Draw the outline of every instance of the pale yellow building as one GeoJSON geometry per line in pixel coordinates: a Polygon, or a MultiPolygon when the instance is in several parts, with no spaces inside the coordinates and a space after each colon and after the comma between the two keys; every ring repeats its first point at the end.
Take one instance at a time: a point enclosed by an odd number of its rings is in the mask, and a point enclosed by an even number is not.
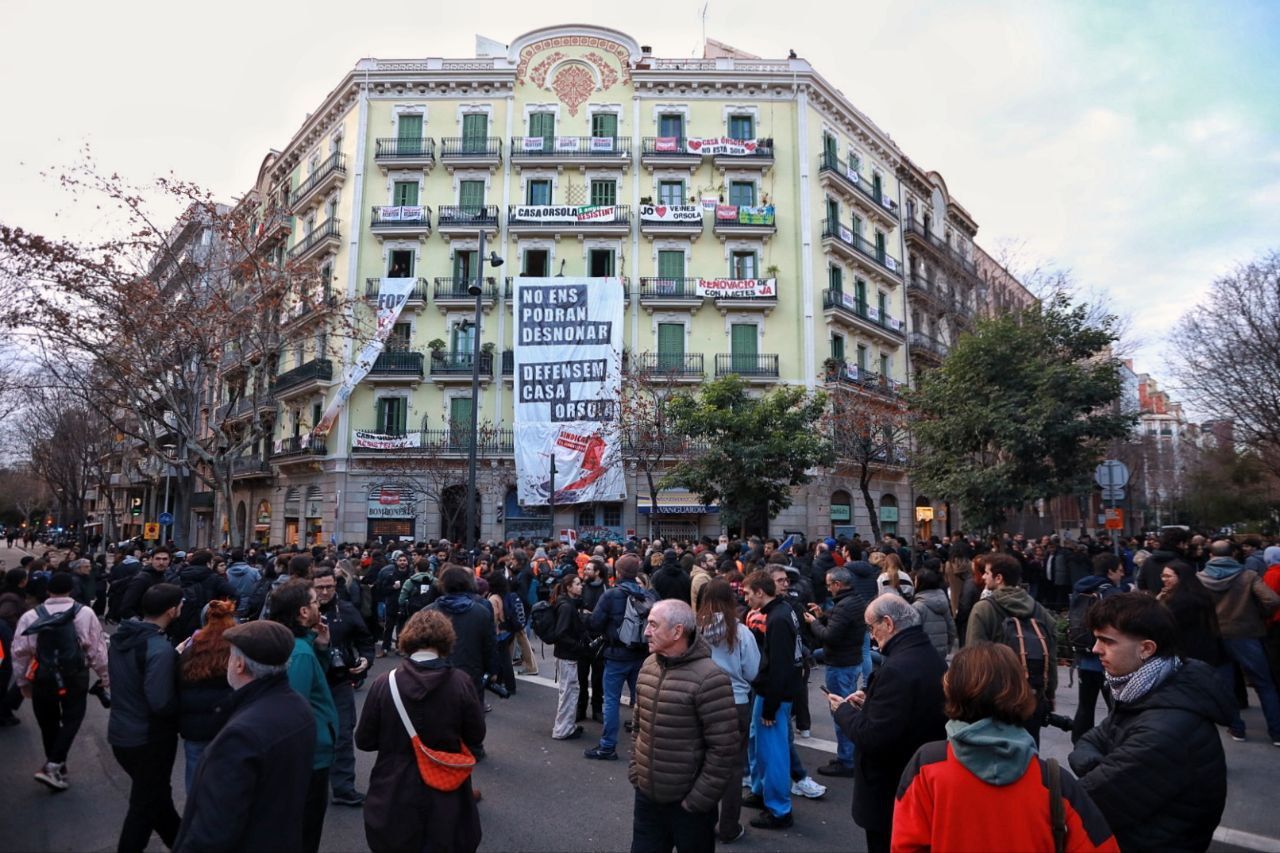
{"type": "MultiPolygon", "coordinates": [[[[273,440],[246,464],[233,535],[275,541],[355,541],[373,537],[460,537],[469,411],[473,301],[465,287],[477,272],[479,232],[506,263],[490,275],[483,296],[479,528],[484,539],[551,529],[546,517],[515,502],[511,447],[511,275],[590,275],[626,290],[625,341],[629,364],[664,371],[688,387],[731,370],[763,389],[779,383],[841,389],[877,401],[892,400],[918,367],[935,363],[982,299],[973,269],[975,221],[949,194],[939,175],[916,168],[890,138],[803,58],[763,59],[709,41],[705,58],[661,58],[627,34],[600,27],[562,26],[526,33],[501,50],[483,46],[473,58],[363,59],[335,86],[288,142],[264,162],[254,196],[265,209],[285,208],[293,217],[284,260],[316,265],[315,288],[286,313],[285,325],[314,331],[282,353],[271,389],[278,412],[273,440]],[[353,392],[324,440],[307,440],[369,328],[371,303],[387,277],[418,279],[381,358],[353,392]],[[697,280],[757,280],[747,293],[719,298],[698,295],[697,280]],[[607,216],[557,222],[555,208],[607,209],[607,216]],[[388,447],[386,436],[401,437],[415,449],[388,447]]],[[[857,483],[828,471],[796,496],[795,505],[769,524],[770,534],[870,529],[857,483]]],[[[558,508],[555,526],[590,536],[650,531],[648,488],[629,476],[626,502],[558,508]]],[[[896,456],[879,466],[871,488],[884,527],[908,535],[915,497],[896,456]]],[[[688,495],[659,495],[658,527],[672,533],[718,532],[718,515],[688,495]]]]}

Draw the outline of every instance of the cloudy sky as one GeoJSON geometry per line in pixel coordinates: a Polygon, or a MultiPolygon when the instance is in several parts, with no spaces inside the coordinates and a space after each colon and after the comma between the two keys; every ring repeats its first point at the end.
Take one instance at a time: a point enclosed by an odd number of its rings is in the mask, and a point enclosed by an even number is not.
{"type": "MultiPolygon", "coordinates": [[[[1197,303],[1212,278],[1280,243],[1280,1],[1144,2],[973,0],[898,3],[710,0],[706,34],[762,56],[781,57],[794,48],[895,139],[916,162],[942,173],[953,193],[980,223],[979,241],[991,251],[1018,244],[1024,261],[1068,266],[1084,286],[1107,292],[1117,308],[1135,317],[1140,369],[1165,377],[1163,334],[1180,314],[1197,303]]],[[[0,74],[8,105],[6,133],[0,134],[0,220],[51,233],[85,233],[96,223],[92,211],[72,211],[40,169],[70,163],[86,141],[102,166],[141,181],[170,171],[229,197],[250,187],[265,151],[281,146],[359,57],[471,56],[476,32],[505,42],[530,29],[565,22],[565,15],[624,30],[662,56],[689,56],[700,50],[702,1],[582,2],[569,7],[530,2],[365,4],[316,1],[301,5],[226,0],[190,10],[169,1],[8,0],[0,40],[0,74]]]]}

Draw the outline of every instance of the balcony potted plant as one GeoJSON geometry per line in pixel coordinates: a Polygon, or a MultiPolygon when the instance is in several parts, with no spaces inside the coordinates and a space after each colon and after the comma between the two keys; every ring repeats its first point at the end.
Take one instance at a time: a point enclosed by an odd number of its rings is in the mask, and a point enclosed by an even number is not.
{"type": "Polygon", "coordinates": [[[446,347],[446,343],[443,339],[437,338],[428,342],[427,346],[430,352],[430,357],[432,361],[439,361],[442,357],[442,353],[446,347]]]}
{"type": "Polygon", "coordinates": [[[824,372],[826,381],[834,381],[840,378],[841,373],[843,369],[843,363],[838,359],[834,357],[828,357],[823,361],[824,372]]]}

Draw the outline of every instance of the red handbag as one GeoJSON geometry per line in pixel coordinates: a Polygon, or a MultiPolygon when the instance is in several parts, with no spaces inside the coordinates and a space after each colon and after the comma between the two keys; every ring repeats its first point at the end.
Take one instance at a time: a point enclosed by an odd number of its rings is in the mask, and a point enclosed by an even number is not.
{"type": "Polygon", "coordinates": [[[395,682],[396,670],[389,674],[388,682],[393,702],[412,743],[421,778],[428,787],[444,792],[456,791],[469,777],[476,764],[476,760],[465,744],[461,742],[461,752],[448,752],[427,747],[421,740],[407,714],[395,682]]]}

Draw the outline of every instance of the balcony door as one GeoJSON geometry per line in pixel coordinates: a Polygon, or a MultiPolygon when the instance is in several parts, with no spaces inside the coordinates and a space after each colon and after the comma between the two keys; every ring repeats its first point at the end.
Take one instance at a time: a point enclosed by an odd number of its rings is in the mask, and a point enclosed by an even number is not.
{"type": "Polygon", "coordinates": [[[522,275],[528,277],[549,277],[549,249],[526,249],[523,256],[523,266],[522,275]]]}
{"type": "Polygon", "coordinates": [[[472,401],[469,396],[449,398],[449,444],[454,447],[468,447],[471,427],[472,401]]]}
{"type": "Polygon", "coordinates": [[[592,116],[591,136],[597,138],[608,138],[615,139],[617,135],[618,118],[616,114],[610,113],[599,113],[592,116]]]}
{"type": "Polygon", "coordinates": [[[539,112],[529,114],[529,137],[543,138],[543,151],[549,151],[554,148],[555,126],[555,114],[550,112],[539,112]]]}
{"type": "Polygon", "coordinates": [[[455,293],[465,294],[469,283],[475,278],[478,260],[478,252],[474,250],[459,250],[454,252],[453,279],[453,284],[452,288],[455,293]]]}
{"type": "Polygon", "coordinates": [[[399,116],[397,124],[397,153],[402,156],[422,155],[423,151],[423,116],[414,114],[404,114],[399,116]]]}
{"type": "Polygon", "coordinates": [[[419,185],[417,181],[398,181],[393,184],[393,205],[401,207],[408,206],[410,207],[418,205],[419,192],[419,185]]]}
{"type": "Polygon", "coordinates": [[[684,115],[677,113],[672,114],[663,114],[659,116],[659,136],[664,137],[682,139],[685,133],[684,126],[684,115]]]}
{"type": "Polygon", "coordinates": [[[588,259],[590,277],[610,277],[615,275],[615,254],[613,249],[590,249],[588,259]]]}
{"type": "Polygon", "coordinates": [[[731,371],[744,375],[750,375],[757,372],[758,358],[758,332],[756,324],[731,324],[730,346],[731,350],[731,371]]]}
{"type": "Polygon", "coordinates": [[[685,352],[685,326],[681,323],[659,323],[657,340],[658,350],[658,356],[657,360],[659,371],[677,371],[682,368],[685,352]]]}
{"type": "Polygon", "coordinates": [[[484,153],[487,147],[488,135],[488,115],[483,113],[471,113],[463,115],[462,143],[464,153],[484,153]]]}
{"type": "Polygon", "coordinates": [[[459,206],[466,212],[477,213],[484,207],[485,189],[485,182],[481,180],[464,180],[459,182],[459,206]]]}

